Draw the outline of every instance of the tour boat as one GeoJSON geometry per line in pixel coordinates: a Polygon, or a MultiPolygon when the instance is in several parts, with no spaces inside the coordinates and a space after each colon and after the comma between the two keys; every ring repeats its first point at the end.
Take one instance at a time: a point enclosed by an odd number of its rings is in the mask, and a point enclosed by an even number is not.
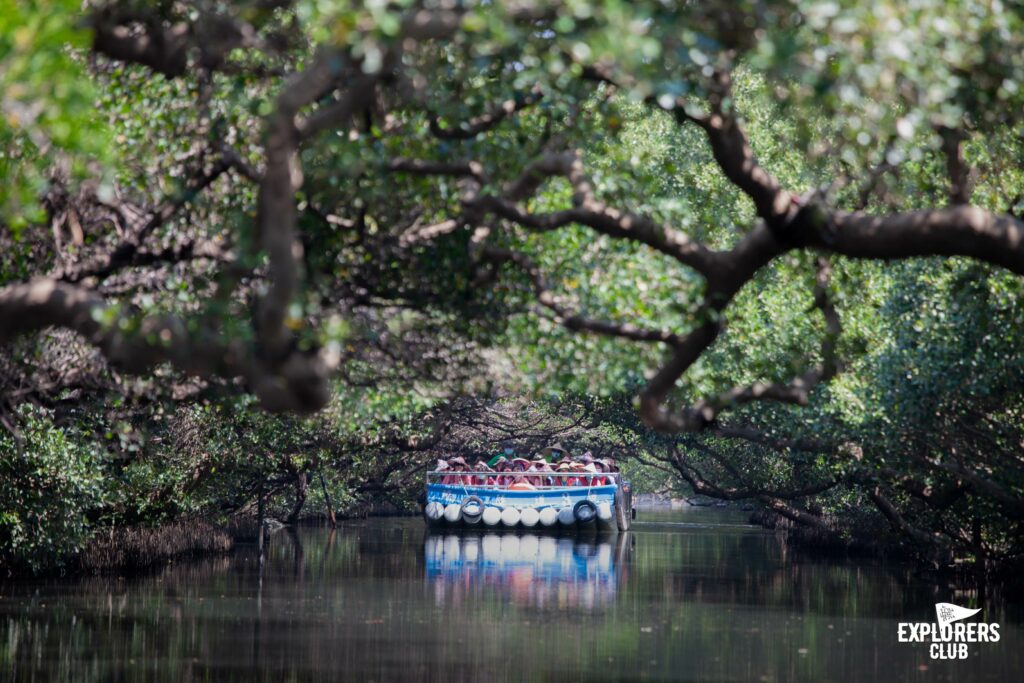
{"type": "Polygon", "coordinates": [[[622,480],[620,473],[573,473],[574,486],[557,483],[568,478],[547,472],[506,472],[500,473],[444,470],[428,472],[423,515],[429,527],[449,527],[575,531],[591,529],[601,531],[628,530],[634,515],[630,482],[622,480]]]}

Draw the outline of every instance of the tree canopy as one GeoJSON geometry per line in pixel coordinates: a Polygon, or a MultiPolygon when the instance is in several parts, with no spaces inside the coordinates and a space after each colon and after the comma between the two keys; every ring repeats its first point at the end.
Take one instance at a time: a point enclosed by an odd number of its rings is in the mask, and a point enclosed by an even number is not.
{"type": "Polygon", "coordinates": [[[1021,221],[1022,12],[1014,4],[933,1],[861,3],[805,0],[711,3],[525,0],[516,2],[160,1],[0,3],[0,222],[0,340],[4,345],[0,415],[13,435],[25,431],[31,401],[57,420],[89,395],[166,406],[249,394],[269,413],[307,415],[326,410],[333,427],[345,423],[343,405],[370,399],[424,414],[459,397],[602,395],[619,407],[632,394],[637,404],[613,420],[639,453],[661,460],[694,490],[724,498],[755,498],[791,521],[835,530],[844,511],[863,508],[929,551],[967,548],[977,557],[1017,558],[1024,503],[1019,387],[1024,225],[1021,221]]]}

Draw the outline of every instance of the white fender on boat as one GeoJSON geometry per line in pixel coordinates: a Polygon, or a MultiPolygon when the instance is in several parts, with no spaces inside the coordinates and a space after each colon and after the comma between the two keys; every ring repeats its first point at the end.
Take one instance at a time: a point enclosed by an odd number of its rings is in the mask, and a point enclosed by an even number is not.
{"type": "Polygon", "coordinates": [[[440,519],[444,512],[444,506],[439,503],[433,501],[428,503],[425,509],[426,516],[431,520],[435,521],[440,519]]]}
{"type": "Polygon", "coordinates": [[[451,503],[446,506],[444,510],[444,519],[450,523],[455,523],[461,518],[461,507],[459,504],[451,503]]]}
{"type": "Polygon", "coordinates": [[[535,526],[538,523],[540,515],[538,511],[534,508],[524,508],[520,514],[520,521],[524,527],[530,528],[535,526]]]}
{"type": "Polygon", "coordinates": [[[566,526],[575,525],[575,518],[573,510],[570,506],[559,510],[558,515],[558,520],[562,525],[566,526]]]}
{"type": "Polygon", "coordinates": [[[493,506],[489,506],[484,509],[482,519],[485,525],[490,526],[497,526],[501,521],[501,510],[498,508],[493,506]]]}
{"type": "Polygon", "coordinates": [[[602,502],[597,505],[597,515],[598,519],[604,521],[611,520],[613,516],[613,511],[609,502],[602,502]]]}
{"type": "Polygon", "coordinates": [[[501,514],[501,521],[504,526],[509,527],[514,527],[520,522],[521,514],[518,509],[509,507],[504,509],[501,514]]]}
{"type": "Polygon", "coordinates": [[[539,511],[539,521],[542,526],[549,527],[557,523],[558,517],[558,510],[553,507],[545,507],[539,511]]]}

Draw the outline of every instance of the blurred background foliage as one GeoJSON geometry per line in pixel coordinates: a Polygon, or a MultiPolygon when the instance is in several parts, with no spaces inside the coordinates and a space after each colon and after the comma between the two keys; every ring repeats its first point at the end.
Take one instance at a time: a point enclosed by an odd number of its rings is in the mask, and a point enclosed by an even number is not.
{"type": "MultiPolygon", "coordinates": [[[[483,285],[474,266],[469,228],[410,243],[407,234],[460,213],[460,179],[391,172],[396,156],[440,163],[471,158],[487,172],[482,193],[505,186],[546,149],[579,149],[600,200],[656,218],[715,248],[730,248],[756,224],[753,204],[722,174],[700,129],[676,122],[675,101],[701,111],[714,68],[733,69],[731,109],[739,113],[758,159],[786,187],[844,208],[880,212],[946,205],[949,191],[941,130],[965,130],[963,154],[974,173],[970,201],[984,208],[1013,214],[1021,204],[1022,14],[1016,3],[946,2],[567,2],[467,3],[457,33],[402,57],[410,98],[382,94],[355,126],[319,136],[300,153],[304,181],[297,197],[305,283],[288,318],[303,344],[331,350],[342,367],[329,408],[314,417],[271,416],[261,412],[234,381],[185,379],[165,366],[142,378],[122,374],[76,336],[54,329],[5,347],[0,363],[5,432],[0,433],[0,562],[39,571],[70,562],[89,537],[114,525],[153,525],[194,515],[219,521],[251,513],[262,490],[279,519],[325,514],[328,498],[342,514],[414,510],[422,472],[438,456],[491,454],[508,441],[528,453],[552,439],[618,456],[643,489],[691,497],[693,472],[770,512],[773,493],[835,481],[822,493],[781,499],[818,521],[812,540],[885,544],[941,565],[1014,566],[1024,550],[1024,423],[1021,418],[1022,282],[1011,274],[962,258],[884,262],[834,258],[830,292],[842,320],[841,373],[805,406],[751,405],[728,414],[725,431],[683,436],[652,433],[638,421],[631,397],[664,359],[660,348],[571,332],[537,306],[528,278],[510,265],[483,285]],[[431,127],[450,132],[510,101],[516,113],[478,135],[433,135],[431,127]],[[594,66],[613,71],[617,87],[584,76],[594,66]],[[882,492],[902,520],[883,513],[871,494],[882,492]]],[[[171,202],[181,207],[152,231],[150,253],[179,253],[205,244],[216,257],[155,259],[84,281],[133,316],[170,311],[198,320],[216,319],[226,337],[250,340],[253,298],[266,289],[266,258],[251,241],[258,187],[243,176],[262,164],[264,123],[284,82],[323,46],[343,46],[367,73],[379,68],[413,2],[236,2],[93,3],[0,1],[0,286],[79,267],[116,248],[135,225],[171,202]],[[113,10],[140,12],[159,26],[187,25],[195,44],[184,72],[170,76],[92,50],[96,16],[113,10]],[[252,38],[206,66],[220,20],[241,24],[252,38]],[[229,149],[237,165],[198,191],[194,183],[226,156],[229,149]]],[[[589,317],[686,332],[699,322],[703,278],[647,247],[575,226],[539,233],[508,224],[490,240],[531,257],[558,297],[589,317]]],[[[793,251],[756,274],[725,313],[725,332],[679,383],[672,401],[680,404],[743,382],[786,380],[816,363],[824,326],[813,310],[814,254],[793,251]]],[[[569,207],[572,189],[551,180],[527,204],[537,212],[569,207]]]]}

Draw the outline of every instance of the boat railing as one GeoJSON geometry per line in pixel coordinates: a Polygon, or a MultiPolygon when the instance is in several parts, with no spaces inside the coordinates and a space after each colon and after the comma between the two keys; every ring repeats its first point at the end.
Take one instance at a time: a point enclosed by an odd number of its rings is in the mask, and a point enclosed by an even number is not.
{"type": "Polygon", "coordinates": [[[477,488],[500,490],[507,490],[517,482],[524,480],[532,485],[535,490],[558,489],[572,487],[589,487],[607,485],[620,486],[622,474],[605,472],[593,473],[529,472],[525,471],[509,472],[474,471],[461,471],[445,470],[427,472],[427,482],[455,486],[470,486],[477,488]],[[576,483],[563,483],[573,479],[576,483]]]}

